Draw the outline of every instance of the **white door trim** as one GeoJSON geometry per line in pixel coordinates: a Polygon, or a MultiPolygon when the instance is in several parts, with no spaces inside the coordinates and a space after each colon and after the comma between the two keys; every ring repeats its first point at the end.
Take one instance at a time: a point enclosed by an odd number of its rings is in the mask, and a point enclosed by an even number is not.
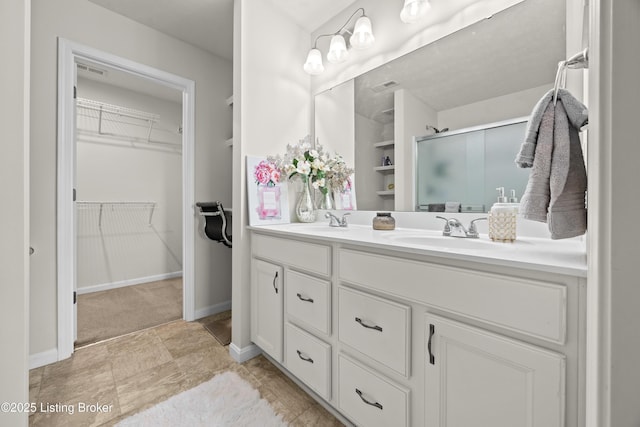
{"type": "Polygon", "coordinates": [[[76,245],[74,232],[73,185],[74,168],[73,151],[75,140],[73,94],[77,60],[84,60],[121,70],[172,88],[182,91],[182,121],[183,125],[182,144],[183,242],[183,317],[187,322],[195,319],[194,251],[195,243],[194,191],[195,185],[195,164],[194,160],[195,136],[195,82],[178,76],[67,40],[58,38],[58,128],[57,143],[58,147],[57,168],[57,262],[58,318],[57,322],[58,338],[58,361],[70,357],[73,352],[74,339],[73,326],[73,285],[75,280],[74,247],[76,245]]]}

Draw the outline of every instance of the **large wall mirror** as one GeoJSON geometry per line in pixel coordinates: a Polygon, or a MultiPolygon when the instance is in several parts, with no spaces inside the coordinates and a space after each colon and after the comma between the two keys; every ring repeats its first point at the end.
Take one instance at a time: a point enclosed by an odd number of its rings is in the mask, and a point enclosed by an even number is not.
{"type": "Polygon", "coordinates": [[[482,190],[491,194],[475,194],[480,189],[477,180],[467,178],[469,167],[491,173],[491,182],[499,182],[508,190],[514,188],[518,197],[522,195],[528,172],[519,171],[513,162],[524,133],[524,121],[540,97],[553,86],[557,64],[566,57],[566,3],[559,0],[527,0],[339,85],[316,95],[315,134],[320,143],[348,159],[353,159],[357,205],[360,210],[391,210],[402,211],[425,210],[418,193],[428,187],[433,195],[448,193],[441,186],[452,180],[444,176],[434,179],[434,171],[417,169],[434,167],[425,157],[434,152],[449,153],[450,158],[439,158],[438,164],[457,185],[468,181],[469,186],[461,189],[461,194],[474,194],[474,200],[432,200],[427,204],[452,201],[473,207],[473,211],[487,211],[496,192],[489,184],[482,186],[482,190]],[[505,144],[497,143],[474,146],[470,141],[465,144],[467,157],[463,163],[457,156],[461,150],[442,146],[459,139],[453,136],[484,128],[491,129],[505,122],[517,122],[521,125],[509,128],[505,144]],[[417,150],[417,141],[425,141],[435,134],[428,149],[417,150]],[[504,170],[506,175],[495,174],[504,170]]]}

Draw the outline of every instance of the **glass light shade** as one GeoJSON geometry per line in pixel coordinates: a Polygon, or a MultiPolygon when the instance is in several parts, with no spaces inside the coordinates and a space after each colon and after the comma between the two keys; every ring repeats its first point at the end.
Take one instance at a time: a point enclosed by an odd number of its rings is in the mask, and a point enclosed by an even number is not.
{"type": "Polygon", "coordinates": [[[322,56],[320,50],[316,48],[312,48],[309,52],[307,59],[303,67],[305,72],[311,75],[319,75],[324,71],[324,67],[322,61],[322,56]]]}
{"type": "Polygon", "coordinates": [[[369,47],[374,43],[375,39],[372,30],[371,20],[367,16],[362,16],[356,21],[352,36],[351,35],[350,42],[351,46],[355,49],[365,49],[369,47]]]}
{"type": "Polygon", "coordinates": [[[343,36],[339,34],[333,36],[330,43],[330,47],[329,51],[327,55],[327,60],[332,63],[339,63],[344,61],[348,58],[348,53],[345,40],[343,36]]]}
{"type": "Polygon", "coordinates": [[[403,9],[400,14],[400,19],[405,23],[412,23],[417,21],[421,17],[429,10],[431,6],[429,0],[405,0],[403,9]]]}

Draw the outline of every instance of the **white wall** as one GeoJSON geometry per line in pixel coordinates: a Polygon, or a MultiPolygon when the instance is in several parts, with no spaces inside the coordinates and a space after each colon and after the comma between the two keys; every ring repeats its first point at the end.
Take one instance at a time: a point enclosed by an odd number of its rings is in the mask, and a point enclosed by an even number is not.
{"type": "Polygon", "coordinates": [[[148,132],[147,124],[129,120],[123,117],[122,122],[104,122],[102,135],[97,133],[98,125],[97,113],[78,107],[77,172],[77,201],[154,201],[156,205],[152,212],[150,206],[117,204],[103,206],[100,216],[100,205],[78,205],[77,239],[77,286],[79,292],[102,290],[109,285],[125,283],[138,283],[182,272],[182,158],[180,150],[181,136],[177,130],[181,127],[182,109],[181,103],[159,98],[97,81],[78,78],[78,97],[155,114],[160,118],[153,126],[151,141],[169,142],[177,145],[173,147],[159,143],[135,142],[130,137],[139,135],[145,139],[148,132]],[[147,222],[151,215],[151,225],[147,222]]]}
{"type": "Polygon", "coordinates": [[[395,183],[395,210],[400,211],[406,210],[410,211],[415,210],[415,166],[416,162],[414,137],[426,134],[426,124],[437,126],[437,112],[406,90],[401,89],[396,91],[394,95],[395,121],[395,162],[396,166],[395,183]]]}
{"type": "Polygon", "coordinates": [[[308,34],[290,20],[270,1],[236,0],[234,18],[234,159],[233,203],[234,207],[233,236],[233,306],[232,349],[240,351],[250,345],[250,241],[245,227],[248,223],[246,204],[246,168],[245,159],[247,155],[265,155],[283,153],[288,143],[293,144],[309,133],[311,100],[309,92],[309,76],[304,73],[300,64],[308,49],[308,34]]]}
{"type": "MultiPolygon", "coordinates": [[[[0,402],[29,402],[28,355],[29,232],[28,165],[29,149],[29,84],[30,62],[29,54],[30,34],[30,3],[22,0],[5,0],[0,3],[0,51],[4,64],[0,86],[2,101],[0,105],[0,126],[3,130],[2,143],[2,154],[0,158],[0,175],[2,179],[0,195],[4,207],[0,211],[0,264],[0,340],[2,347],[0,354],[0,402]]],[[[28,426],[28,413],[6,413],[2,411],[0,415],[0,426],[28,426]]]]}
{"type": "Polygon", "coordinates": [[[544,94],[553,88],[554,82],[551,82],[545,85],[528,89],[521,91],[446,110],[439,111],[437,115],[437,125],[438,129],[447,128],[454,130],[516,118],[523,117],[530,115],[533,107],[544,94]]]}
{"type": "MultiPolygon", "coordinates": [[[[227,61],[83,0],[32,0],[32,60],[33,68],[31,83],[31,196],[32,212],[31,219],[32,243],[40,249],[39,256],[32,257],[30,306],[31,310],[30,341],[32,355],[55,350],[57,345],[56,316],[56,93],[57,36],[178,75],[196,81],[195,178],[196,183],[195,194],[196,201],[221,200],[225,206],[231,207],[231,153],[224,143],[231,133],[231,110],[224,101],[231,95],[232,79],[232,65],[227,61]]],[[[227,303],[231,296],[231,252],[224,246],[207,241],[197,236],[195,251],[195,285],[196,315],[218,304],[227,303]]]]}
{"type": "Polygon", "coordinates": [[[314,100],[315,122],[314,130],[316,139],[331,156],[335,153],[340,154],[348,165],[353,165],[355,158],[355,150],[353,142],[355,137],[355,126],[353,118],[355,107],[354,80],[350,80],[315,96],[314,100]]]}

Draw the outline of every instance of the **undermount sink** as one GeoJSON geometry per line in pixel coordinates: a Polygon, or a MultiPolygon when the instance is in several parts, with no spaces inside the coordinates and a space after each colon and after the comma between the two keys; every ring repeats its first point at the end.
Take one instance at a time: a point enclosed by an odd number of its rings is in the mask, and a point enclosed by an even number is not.
{"type": "Polygon", "coordinates": [[[436,247],[440,249],[462,249],[479,250],[496,249],[501,247],[500,245],[487,240],[472,238],[460,238],[438,235],[429,235],[417,234],[415,235],[390,235],[389,239],[398,244],[404,244],[412,246],[423,246],[436,247]]]}
{"type": "Polygon", "coordinates": [[[327,224],[329,223],[297,223],[295,224],[291,224],[291,229],[294,230],[306,232],[322,232],[341,231],[345,231],[349,230],[349,227],[332,227],[327,224]]]}

